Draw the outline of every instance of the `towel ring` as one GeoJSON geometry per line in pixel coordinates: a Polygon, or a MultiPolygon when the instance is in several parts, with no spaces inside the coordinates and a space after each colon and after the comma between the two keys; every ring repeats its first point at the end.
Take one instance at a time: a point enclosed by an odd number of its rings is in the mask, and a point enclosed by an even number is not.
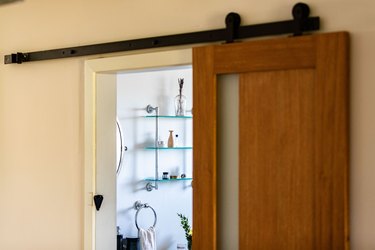
{"type": "Polygon", "coordinates": [[[152,207],[146,203],[141,203],[141,201],[136,201],[134,205],[134,207],[137,211],[135,215],[135,224],[138,230],[140,229],[138,223],[138,215],[139,211],[143,208],[149,208],[153,211],[154,215],[154,222],[152,227],[155,227],[157,222],[157,216],[156,212],[153,207],[152,207]]]}

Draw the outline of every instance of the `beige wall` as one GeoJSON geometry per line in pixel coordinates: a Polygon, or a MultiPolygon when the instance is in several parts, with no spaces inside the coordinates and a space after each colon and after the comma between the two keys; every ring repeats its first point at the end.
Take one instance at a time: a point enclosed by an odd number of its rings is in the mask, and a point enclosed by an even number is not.
{"type": "MultiPolygon", "coordinates": [[[[83,122],[83,63],[86,58],[27,63],[22,65],[0,65],[0,249],[9,250],[15,249],[46,250],[54,249],[71,250],[82,249],[83,241],[83,122]]],[[[244,25],[285,19],[290,19],[290,9],[296,1],[284,0],[241,0],[235,1],[213,0],[192,0],[188,1],[174,0],[106,0],[26,0],[20,3],[0,6],[0,56],[19,51],[23,52],[169,34],[219,28],[223,27],[225,15],[232,10],[240,13],[244,25]]],[[[375,229],[375,153],[375,116],[373,110],[375,106],[375,46],[375,2],[371,0],[313,0],[307,1],[312,9],[312,14],[322,16],[322,31],[348,30],[351,34],[352,43],[351,132],[351,232],[352,248],[361,250],[375,249],[375,240],[373,236],[375,229]]]]}

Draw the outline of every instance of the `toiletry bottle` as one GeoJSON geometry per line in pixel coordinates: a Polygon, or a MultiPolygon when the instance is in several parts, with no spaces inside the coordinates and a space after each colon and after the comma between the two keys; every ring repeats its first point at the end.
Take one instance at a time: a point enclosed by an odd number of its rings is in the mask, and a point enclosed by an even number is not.
{"type": "Polygon", "coordinates": [[[186,244],[177,244],[177,250],[186,250],[186,244]]]}
{"type": "Polygon", "coordinates": [[[121,227],[117,226],[117,250],[123,250],[123,246],[122,248],[123,242],[123,236],[124,235],[120,234],[120,228],[121,227]]]}
{"type": "Polygon", "coordinates": [[[174,147],[174,141],[173,134],[173,130],[169,130],[170,135],[169,133],[168,143],[168,147],[170,148],[174,147]]]}
{"type": "Polygon", "coordinates": [[[162,179],[165,180],[169,179],[169,173],[167,172],[163,172],[163,174],[162,179]]]}

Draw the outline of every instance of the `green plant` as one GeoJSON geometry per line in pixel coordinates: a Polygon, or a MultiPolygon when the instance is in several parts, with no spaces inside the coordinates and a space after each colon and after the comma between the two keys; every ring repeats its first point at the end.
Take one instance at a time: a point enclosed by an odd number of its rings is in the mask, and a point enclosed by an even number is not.
{"type": "Polygon", "coordinates": [[[190,224],[189,226],[189,221],[187,217],[181,214],[176,214],[180,217],[181,221],[181,225],[185,232],[185,236],[188,243],[188,249],[191,250],[192,242],[192,230],[190,224]]]}

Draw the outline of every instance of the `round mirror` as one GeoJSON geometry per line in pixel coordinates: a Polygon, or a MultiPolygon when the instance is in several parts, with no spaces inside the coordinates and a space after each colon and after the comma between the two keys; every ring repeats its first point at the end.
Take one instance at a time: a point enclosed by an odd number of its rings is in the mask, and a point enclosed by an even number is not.
{"type": "Polygon", "coordinates": [[[116,172],[118,176],[121,171],[124,154],[124,150],[125,151],[128,149],[124,145],[123,135],[119,121],[118,122],[118,118],[116,121],[116,128],[117,126],[116,133],[116,163],[117,165],[116,172]]]}

